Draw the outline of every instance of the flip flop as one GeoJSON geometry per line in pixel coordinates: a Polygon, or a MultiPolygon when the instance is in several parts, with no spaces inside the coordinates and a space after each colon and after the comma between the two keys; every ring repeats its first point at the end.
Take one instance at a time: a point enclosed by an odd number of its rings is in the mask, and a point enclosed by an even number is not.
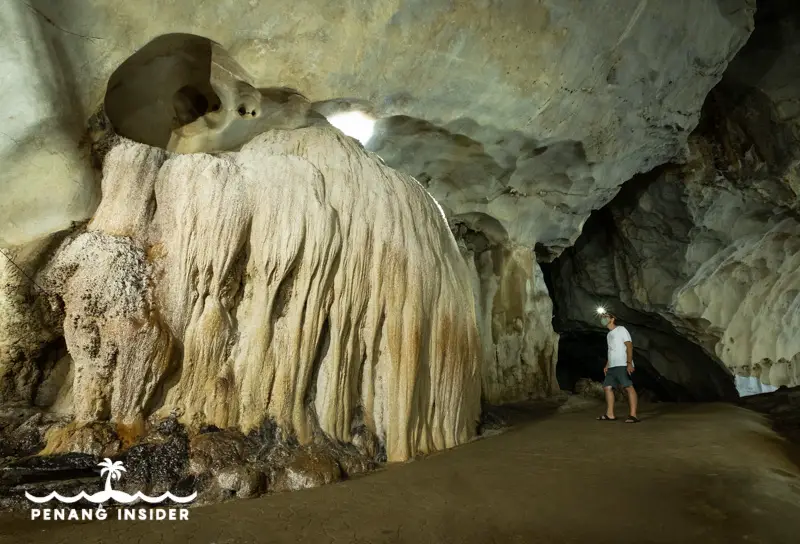
{"type": "Polygon", "coordinates": [[[597,418],[595,418],[599,421],[616,421],[617,418],[610,418],[605,414],[603,414],[603,415],[597,418]]]}
{"type": "Polygon", "coordinates": [[[625,423],[639,423],[641,422],[637,417],[633,416],[628,416],[628,418],[626,418],[625,423]]]}

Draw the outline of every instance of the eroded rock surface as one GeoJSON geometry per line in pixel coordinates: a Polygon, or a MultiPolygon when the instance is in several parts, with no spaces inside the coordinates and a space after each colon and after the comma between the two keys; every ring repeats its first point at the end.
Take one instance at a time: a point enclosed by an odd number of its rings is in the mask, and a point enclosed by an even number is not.
{"type": "Polygon", "coordinates": [[[468,223],[454,221],[454,232],[462,247],[462,253],[472,271],[472,283],[482,347],[482,387],[484,403],[500,404],[550,396],[557,391],[555,372],[558,338],[552,327],[553,307],[533,249],[517,246],[510,242],[499,224],[487,216],[478,216],[468,223]]]}
{"type": "MultiPolygon", "coordinates": [[[[376,468],[384,458],[362,454],[352,445],[337,444],[320,435],[304,447],[269,420],[258,429],[246,435],[235,429],[224,430],[211,426],[192,431],[173,418],[156,421],[142,438],[122,451],[117,451],[120,438],[108,424],[105,433],[83,434],[85,452],[53,453],[41,449],[44,444],[31,437],[24,442],[26,450],[9,450],[15,436],[44,436],[47,428],[59,428],[39,413],[14,429],[14,414],[0,413],[0,433],[4,447],[0,454],[0,509],[28,509],[29,505],[24,496],[25,491],[41,497],[55,491],[72,496],[83,490],[92,493],[103,487],[98,464],[103,457],[122,462],[125,470],[120,479],[114,483],[114,488],[133,494],[141,492],[154,496],[169,491],[182,497],[197,492],[197,498],[190,504],[197,506],[238,498],[250,498],[261,494],[300,490],[333,483],[376,468]]],[[[79,508],[97,508],[92,504],[83,499],[74,505],[79,508]]]]}
{"type": "Polygon", "coordinates": [[[0,400],[49,409],[46,415],[25,412],[4,429],[6,454],[77,452],[90,456],[122,456],[137,467],[130,483],[156,490],[198,488],[209,501],[328,483],[368,468],[377,460],[398,460],[467,441],[475,431],[479,399],[496,404],[555,394],[556,336],[550,318],[579,331],[592,327],[594,305],[609,303],[634,334],[637,357],[673,399],[697,400],[735,397],[731,373],[767,388],[799,383],[797,107],[795,50],[797,21],[765,8],[758,29],[706,106],[704,124],[687,145],[706,96],[751,33],[754,0],[628,0],[426,4],[379,2],[360,12],[326,0],[203,4],[140,2],[134,5],[14,2],[0,9],[15,69],[2,85],[14,97],[30,87],[0,137],[0,158],[12,168],[1,173],[0,240],[22,271],[0,258],[0,400]],[[355,104],[381,118],[368,145],[388,166],[413,175],[441,206],[409,179],[397,175],[325,127],[260,134],[264,130],[326,125],[315,114],[355,104]],[[122,141],[107,153],[101,206],[85,142],[85,120],[102,102],[118,132],[156,147],[122,141]],[[51,261],[47,259],[62,239],[46,237],[94,214],[89,228],[71,234],[51,261]],[[587,222],[590,213],[609,202],[630,177],[671,161],[686,162],[635,178],[606,211],[587,222]],[[539,267],[572,246],[582,229],[585,235],[545,274],[539,267]],[[241,152],[177,157],[158,147],[184,152],[221,152],[243,148],[241,152]],[[218,19],[221,12],[238,13],[235,26],[218,19]],[[545,283],[556,282],[554,311],[545,283]],[[195,35],[165,37],[177,28],[195,35]]]}
{"type": "Polygon", "coordinates": [[[800,25],[800,11],[794,2],[764,2],[751,40],[731,64],[722,82],[710,95],[703,112],[703,122],[691,138],[688,159],[684,165],[662,168],[629,182],[614,202],[590,221],[578,243],[555,264],[553,282],[558,286],[555,303],[562,315],[560,326],[581,328],[594,323],[593,308],[604,303],[619,315],[640,339],[640,355],[667,380],[686,387],[695,398],[727,396],[735,384],[743,395],[799,384],[800,376],[800,220],[798,213],[798,165],[800,161],[799,89],[796,55],[800,25]],[[717,367],[726,367],[728,376],[721,375],[717,367]]]}
{"type": "Polygon", "coordinates": [[[772,421],[774,429],[788,439],[796,443],[800,443],[800,387],[789,388],[780,386],[776,391],[766,394],[757,394],[741,399],[740,405],[752,410],[768,415],[772,421]]]}
{"type": "Polygon", "coordinates": [[[797,343],[800,242],[798,223],[792,216],[759,198],[755,191],[719,185],[710,157],[697,148],[695,158],[685,169],[665,170],[651,179],[644,179],[606,212],[590,223],[585,239],[556,263],[557,306],[566,326],[595,325],[594,307],[601,303],[613,309],[636,338],[635,345],[663,377],[686,387],[700,399],[723,395],[733,387],[732,374],[748,377],[754,372],[766,386],[795,385],[798,379],[797,366],[800,348],[797,343]],[[725,365],[731,373],[727,379],[709,365],[712,360],[725,365]]]}
{"type": "MultiPolygon", "coordinates": [[[[226,0],[211,4],[147,0],[133,4],[12,1],[3,16],[14,31],[2,33],[9,45],[40,44],[43,31],[53,44],[52,50],[26,49],[27,57],[14,68],[20,77],[3,78],[5,95],[22,96],[18,89],[52,89],[40,107],[12,108],[16,122],[1,141],[3,158],[47,174],[45,159],[56,161],[53,177],[43,176],[37,191],[29,191],[20,172],[3,173],[3,183],[15,190],[17,206],[3,207],[0,223],[13,225],[3,244],[20,244],[66,226],[66,219],[86,218],[97,201],[75,139],[65,138],[57,156],[37,136],[83,131],[86,117],[103,101],[110,75],[151,39],[179,30],[221,43],[254,78],[254,87],[287,87],[298,90],[313,103],[351,97],[363,101],[376,116],[388,119],[389,137],[376,139],[376,149],[392,166],[433,181],[434,196],[456,213],[486,213],[502,223],[515,243],[532,247],[538,241],[556,254],[574,242],[590,212],[608,202],[626,179],[683,155],[687,135],[695,127],[702,102],[751,32],[754,0],[682,0],[671,2],[632,0],[515,2],[376,2],[367,7],[348,7],[335,0],[306,0],[289,4],[275,1],[246,3],[226,0]],[[401,130],[391,120],[402,115],[414,121],[401,130]],[[404,140],[410,138],[419,149],[409,156],[404,140]],[[57,132],[40,123],[58,118],[57,132]],[[29,132],[31,146],[20,144],[29,132]]],[[[138,85],[157,90],[157,79],[146,78],[138,85]]]]}
{"type": "Polygon", "coordinates": [[[145,45],[119,66],[110,77],[104,101],[104,110],[117,133],[135,141],[181,153],[234,151],[268,129],[290,129],[326,123],[323,117],[311,109],[311,103],[296,90],[281,88],[256,89],[251,77],[228,53],[221,45],[206,38],[188,34],[175,33],[159,36],[145,45]]]}
{"type": "MultiPolygon", "coordinates": [[[[416,182],[389,169],[332,128],[312,128],[293,131],[272,131],[255,139],[239,153],[220,155],[179,155],[123,140],[105,156],[104,200],[86,231],[67,238],[37,278],[63,305],[63,332],[72,366],[54,400],[70,407],[74,423],[57,433],[57,451],[75,451],[79,435],[96,422],[111,422],[125,446],[142,433],[150,415],[175,416],[195,429],[207,425],[251,431],[269,417],[305,444],[318,432],[343,443],[355,441],[374,453],[373,435],[392,462],[465,442],[475,433],[480,403],[481,356],[469,270],[438,206],[416,182]]],[[[21,378],[21,394],[36,386],[21,378]]]]}
{"type": "Polygon", "coordinates": [[[36,270],[42,266],[59,241],[46,239],[15,250],[3,250],[0,260],[0,396],[3,403],[21,403],[25,405],[34,404],[38,393],[45,397],[52,393],[52,386],[46,378],[55,365],[60,372],[64,365],[58,365],[58,361],[67,355],[62,335],[63,310],[56,299],[31,279],[36,270]],[[44,382],[40,392],[36,387],[40,382],[44,382]]]}
{"type": "MultiPolygon", "coordinates": [[[[438,201],[450,220],[492,241],[492,250],[470,250],[484,359],[482,379],[486,401],[499,402],[552,394],[556,337],[550,324],[551,307],[531,248],[538,246],[538,260],[549,260],[574,242],[590,212],[608,202],[631,175],[684,155],[686,138],[696,124],[701,102],[752,31],[753,0],[688,0],[666,4],[629,0],[588,4],[572,0],[543,3],[514,2],[488,6],[485,2],[433,5],[379,3],[363,12],[323,0],[307,0],[291,7],[269,1],[246,6],[223,2],[213,7],[141,3],[135,8],[95,2],[89,11],[68,5],[18,4],[7,14],[26,19],[31,40],[43,28],[65,52],[59,66],[73,70],[57,89],[74,92],[84,120],[102,101],[118,132],[133,139],[183,152],[235,149],[266,128],[290,128],[317,124],[316,114],[353,104],[381,118],[369,146],[392,167],[413,174],[438,201]],[[236,32],[218,16],[237,12],[236,32]],[[139,16],[158,9],[159,18],[139,16]],[[653,32],[669,26],[675,32],[653,32]]],[[[135,415],[168,373],[172,339],[158,335],[160,314],[147,327],[136,329],[137,343],[155,341],[161,346],[150,362],[152,379],[139,399],[106,399],[111,403],[128,403],[126,425],[138,427],[135,415]]],[[[134,196],[131,184],[103,189],[131,202],[133,218],[101,206],[94,220],[112,234],[130,236],[145,231],[150,204],[134,196]]],[[[94,388],[115,359],[137,351],[111,342],[96,354],[94,342],[83,342],[84,355],[105,360],[92,371],[101,374],[64,379],[94,388]]],[[[119,309],[123,320],[150,321],[150,301],[143,297],[119,309]]],[[[68,335],[93,334],[79,316],[98,302],[74,304],[68,335]]],[[[14,244],[41,237],[44,231],[17,226],[14,244]]],[[[111,256],[113,267],[142,262],[141,252],[111,256]]],[[[30,208],[25,220],[47,222],[50,211],[30,208]]],[[[117,322],[113,327],[121,340],[134,332],[117,322]]],[[[82,408],[89,419],[104,406],[89,405],[82,408]]],[[[43,53],[45,69],[56,58],[51,50],[43,53]]],[[[156,150],[143,163],[164,161],[156,150]]],[[[38,112],[26,110],[27,120],[36,123],[38,112]]],[[[25,148],[8,148],[24,160],[25,148]]],[[[78,152],[69,152],[64,160],[77,160],[78,152]]]]}
{"type": "Polygon", "coordinates": [[[752,39],[708,101],[701,126],[691,140],[689,161],[683,166],[665,168],[632,181],[604,214],[586,226],[585,238],[557,264],[558,304],[566,320],[578,323],[593,320],[592,307],[609,301],[619,314],[640,326],[640,336],[652,344],[655,338],[660,356],[651,359],[663,375],[680,383],[697,383],[702,354],[691,355],[656,340],[670,330],[700,346],[708,358],[724,366],[742,382],[754,379],[767,391],[783,385],[794,386],[800,381],[800,233],[797,175],[800,158],[796,109],[800,86],[788,83],[797,73],[793,60],[800,19],[796,11],[764,11],[752,39]],[[663,361],[665,353],[672,353],[671,361],[663,361]],[[779,39],[782,47],[768,47],[779,39]]]}

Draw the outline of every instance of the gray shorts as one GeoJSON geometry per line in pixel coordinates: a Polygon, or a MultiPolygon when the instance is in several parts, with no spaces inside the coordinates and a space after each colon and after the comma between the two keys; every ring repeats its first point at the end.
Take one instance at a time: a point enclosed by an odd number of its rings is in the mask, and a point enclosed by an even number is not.
{"type": "Polygon", "coordinates": [[[610,367],[608,370],[603,383],[603,387],[613,387],[617,386],[628,387],[632,387],[633,383],[627,372],[627,366],[617,366],[615,367],[610,367]]]}

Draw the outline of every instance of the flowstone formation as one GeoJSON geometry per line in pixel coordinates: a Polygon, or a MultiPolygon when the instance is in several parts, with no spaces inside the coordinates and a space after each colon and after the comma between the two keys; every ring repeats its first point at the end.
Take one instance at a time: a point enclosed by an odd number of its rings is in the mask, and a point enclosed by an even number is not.
{"type": "Polygon", "coordinates": [[[536,255],[531,249],[510,244],[501,226],[487,216],[477,215],[454,222],[454,233],[462,248],[462,253],[470,268],[482,349],[482,399],[489,404],[498,404],[551,396],[558,392],[554,371],[558,338],[552,327],[553,308],[541,270],[536,262],[536,255]]]}
{"type": "MultiPolygon", "coordinates": [[[[53,305],[47,311],[63,319],[63,336],[69,356],[55,365],[58,376],[3,366],[3,374],[17,377],[4,387],[19,399],[38,399],[37,385],[60,386],[41,406],[55,406],[72,421],[66,426],[54,422],[44,437],[45,453],[76,451],[98,454],[125,447],[143,437],[156,422],[174,417],[191,435],[207,428],[227,429],[248,435],[268,424],[300,444],[351,444],[362,460],[385,458],[393,462],[463,443],[474,435],[480,414],[481,356],[469,270],[436,202],[410,177],[394,172],[332,127],[267,132],[234,153],[178,155],[120,138],[105,157],[102,203],[84,232],[69,234],[35,278],[53,305]]],[[[31,327],[10,328],[18,342],[36,340],[47,327],[40,323],[38,332],[31,327]]],[[[36,360],[27,366],[43,373],[36,360]]]]}
{"type": "Polygon", "coordinates": [[[85,233],[61,248],[45,277],[69,277],[55,287],[65,299],[67,348],[72,350],[77,375],[83,372],[85,386],[73,388],[76,419],[93,421],[108,413],[111,419],[131,426],[152,401],[160,381],[167,378],[176,339],[183,354],[159,408],[163,415],[176,410],[184,421],[253,430],[268,416],[306,443],[317,429],[339,442],[352,442],[355,428],[365,428],[380,438],[391,461],[463,443],[473,434],[479,407],[479,347],[468,272],[436,203],[411,179],[394,173],[360,150],[356,143],[330,129],[304,129],[296,131],[272,131],[247,144],[239,154],[172,156],[144,146],[122,143],[107,155],[103,202],[85,233]],[[109,363],[108,376],[95,376],[101,361],[109,363]],[[98,269],[110,277],[98,280],[98,269]]]}
{"type": "MultiPolygon", "coordinates": [[[[357,106],[365,107],[355,101],[335,100],[312,103],[298,93],[287,89],[257,89],[250,82],[253,78],[217,43],[193,35],[171,34],[156,38],[123,63],[112,75],[105,100],[105,109],[115,130],[128,138],[179,153],[205,152],[209,153],[238,149],[255,135],[268,129],[328,125],[325,118],[357,106]]],[[[553,372],[556,337],[550,324],[552,311],[534,251],[510,239],[502,224],[484,213],[454,215],[448,208],[451,225],[471,269],[483,351],[482,396],[484,402],[496,404],[549,396],[554,392],[553,372]]],[[[441,193],[422,175],[426,188],[441,193]]],[[[392,156],[379,144],[384,156],[392,156]]],[[[439,194],[447,202],[448,196],[439,194]]]]}

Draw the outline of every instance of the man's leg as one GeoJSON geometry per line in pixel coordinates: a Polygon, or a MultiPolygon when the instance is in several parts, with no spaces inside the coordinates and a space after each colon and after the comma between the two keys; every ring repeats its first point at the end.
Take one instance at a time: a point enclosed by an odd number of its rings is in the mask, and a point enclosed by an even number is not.
{"type": "Polygon", "coordinates": [[[605,397],[607,406],[606,415],[610,419],[615,419],[614,410],[615,396],[612,386],[604,386],[605,397]]]}
{"type": "Polygon", "coordinates": [[[626,390],[628,394],[628,400],[630,411],[630,415],[635,418],[637,417],[638,396],[633,386],[627,386],[626,390]]]}

